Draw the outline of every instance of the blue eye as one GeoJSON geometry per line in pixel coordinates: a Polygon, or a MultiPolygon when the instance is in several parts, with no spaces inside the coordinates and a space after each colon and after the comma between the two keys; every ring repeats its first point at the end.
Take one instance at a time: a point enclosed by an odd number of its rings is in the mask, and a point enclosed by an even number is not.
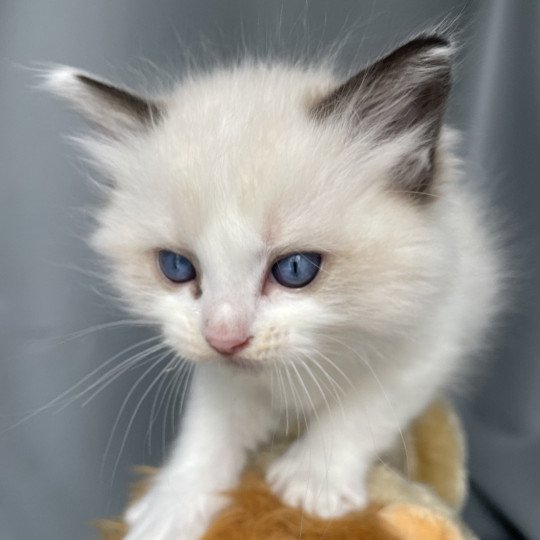
{"type": "Polygon", "coordinates": [[[291,288],[298,288],[308,285],[315,277],[319,270],[322,258],[320,254],[311,252],[298,253],[287,256],[277,261],[272,267],[272,273],[277,282],[286,287],[291,288]]]}
{"type": "Polygon", "coordinates": [[[184,256],[168,250],[160,250],[158,256],[160,269],[165,276],[171,281],[178,283],[183,283],[193,280],[196,276],[196,271],[192,263],[184,256]]]}

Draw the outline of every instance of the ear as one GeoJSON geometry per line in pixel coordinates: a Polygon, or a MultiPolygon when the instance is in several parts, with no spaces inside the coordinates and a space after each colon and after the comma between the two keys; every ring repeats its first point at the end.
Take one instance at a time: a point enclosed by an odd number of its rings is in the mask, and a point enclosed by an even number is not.
{"type": "Polygon", "coordinates": [[[152,125],[160,120],[164,111],[164,106],[156,101],[145,98],[87,74],[69,67],[61,67],[52,70],[46,75],[45,84],[46,88],[66,99],[93,124],[101,131],[115,138],[120,138],[127,133],[147,129],[152,125]]]}
{"type": "Polygon", "coordinates": [[[402,177],[402,187],[419,196],[429,193],[433,172],[435,151],[439,137],[446,103],[451,84],[451,72],[454,47],[447,38],[437,35],[420,35],[358,73],[325,96],[313,106],[311,112],[318,120],[337,119],[350,125],[355,133],[365,133],[378,144],[404,136],[410,136],[407,146],[412,145],[412,154],[404,160],[396,174],[402,177]]]}

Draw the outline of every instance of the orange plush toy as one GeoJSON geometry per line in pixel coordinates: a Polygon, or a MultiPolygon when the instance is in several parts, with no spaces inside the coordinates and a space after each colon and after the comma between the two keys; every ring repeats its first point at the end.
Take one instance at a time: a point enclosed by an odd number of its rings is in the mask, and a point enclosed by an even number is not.
{"type": "MultiPolygon", "coordinates": [[[[260,451],[254,463],[246,470],[239,487],[228,494],[232,503],[214,520],[202,540],[313,540],[322,538],[332,540],[475,540],[474,536],[459,519],[459,511],[464,500],[466,487],[465,454],[461,427],[457,418],[447,403],[437,402],[412,424],[405,436],[404,452],[392,458],[393,464],[377,464],[371,472],[368,485],[370,504],[365,510],[351,513],[339,519],[325,520],[305,514],[299,509],[287,507],[271,492],[264,480],[264,471],[269,462],[276,457],[276,451],[260,451]],[[403,454],[407,455],[406,468],[403,464],[403,454]]],[[[104,540],[122,540],[126,529],[122,521],[104,520],[98,524],[104,540]]],[[[142,470],[143,474],[151,474],[150,470],[142,470]]]]}

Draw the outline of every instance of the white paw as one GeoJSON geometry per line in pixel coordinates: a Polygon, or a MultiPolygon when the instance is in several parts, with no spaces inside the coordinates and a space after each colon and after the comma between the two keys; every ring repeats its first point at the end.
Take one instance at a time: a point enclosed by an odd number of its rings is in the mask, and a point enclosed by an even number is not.
{"type": "Polygon", "coordinates": [[[128,525],[128,532],[124,540],[198,540],[203,535],[215,513],[221,509],[225,502],[224,498],[213,495],[188,495],[180,493],[172,489],[165,489],[157,486],[141,499],[128,508],[124,519],[128,525]]]}
{"type": "Polygon", "coordinates": [[[296,459],[292,451],[290,456],[288,452],[271,465],[267,473],[267,480],[275,493],[279,495],[284,503],[290,506],[303,508],[308,513],[327,519],[339,517],[349,512],[363,508],[367,503],[367,492],[361,475],[355,477],[333,474],[320,464],[315,464],[296,459]]]}

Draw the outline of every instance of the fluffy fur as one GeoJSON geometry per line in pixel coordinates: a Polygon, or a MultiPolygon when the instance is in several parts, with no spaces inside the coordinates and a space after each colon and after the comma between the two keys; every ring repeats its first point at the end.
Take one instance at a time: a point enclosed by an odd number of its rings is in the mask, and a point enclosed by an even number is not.
{"type": "Polygon", "coordinates": [[[477,198],[460,180],[459,165],[452,152],[454,134],[441,124],[449,86],[453,47],[444,37],[427,35],[418,37],[343,83],[326,67],[249,62],[187,78],[168,95],[149,100],[65,67],[50,74],[49,86],[69,100],[97,127],[95,135],[83,141],[86,150],[112,183],[92,243],[111,262],[113,279],[134,311],[159,324],[166,344],[196,366],[180,436],[151,490],[127,513],[128,540],[198,539],[225,500],[218,493],[236,486],[249,451],[276,432],[303,425],[305,432],[270,469],[266,479],[283,501],[324,518],[338,516],[366,504],[365,475],[372,462],[399,438],[401,430],[459,373],[478,345],[498,306],[500,265],[477,198]],[[304,289],[286,289],[272,280],[268,270],[277,257],[296,251],[322,252],[324,261],[316,279],[304,289]],[[198,281],[173,286],[161,276],[155,259],[159,248],[187,254],[197,267],[198,281]],[[227,334],[249,333],[250,344],[235,356],[221,356],[204,340],[205,331],[227,334]]]}

